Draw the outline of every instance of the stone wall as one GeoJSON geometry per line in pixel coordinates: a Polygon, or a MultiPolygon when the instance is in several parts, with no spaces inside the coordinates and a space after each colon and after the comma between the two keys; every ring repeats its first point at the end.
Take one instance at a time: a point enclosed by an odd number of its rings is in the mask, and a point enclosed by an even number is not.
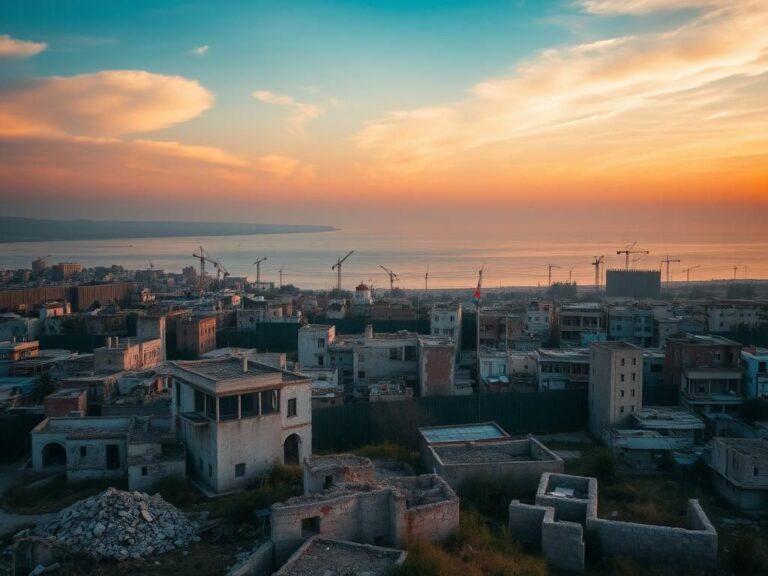
{"type": "Polygon", "coordinates": [[[551,509],[543,506],[530,505],[521,503],[517,500],[513,500],[509,507],[508,529],[510,534],[516,541],[539,548],[541,546],[542,532],[542,525],[545,514],[551,509]]]}
{"type": "Polygon", "coordinates": [[[247,558],[241,563],[232,569],[226,576],[268,576],[273,573],[274,563],[274,546],[272,541],[268,540],[257,549],[247,558]]]}
{"type": "Polygon", "coordinates": [[[370,459],[349,454],[337,454],[329,456],[313,456],[305,460],[303,468],[304,486],[304,494],[311,494],[318,493],[334,485],[351,482],[368,482],[373,480],[375,473],[373,464],[370,459]]]}
{"type": "Polygon", "coordinates": [[[605,556],[620,556],[640,559],[646,561],[703,568],[713,568],[717,562],[717,533],[701,508],[697,500],[688,500],[687,528],[650,525],[591,518],[587,519],[587,530],[596,530],[599,535],[602,551],[605,556]]]}
{"type": "Polygon", "coordinates": [[[575,522],[555,521],[553,512],[550,508],[545,515],[542,525],[542,552],[548,564],[556,568],[573,572],[583,572],[585,551],[582,525],[575,522]]]}
{"type": "Polygon", "coordinates": [[[570,475],[544,473],[541,477],[536,497],[536,504],[540,506],[548,506],[554,508],[556,520],[575,522],[584,524],[587,518],[597,516],[597,480],[594,478],[574,476],[570,475]],[[574,490],[575,496],[567,498],[551,494],[557,488],[568,488],[574,490]]]}

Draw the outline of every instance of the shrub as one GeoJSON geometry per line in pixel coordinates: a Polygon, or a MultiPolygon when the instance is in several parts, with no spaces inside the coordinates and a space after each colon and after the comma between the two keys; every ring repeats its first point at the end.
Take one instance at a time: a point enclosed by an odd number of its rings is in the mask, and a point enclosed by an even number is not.
{"type": "Polygon", "coordinates": [[[418,455],[406,447],[397,444],[389,443],[383,443],[381,444],[372,444],[366,445],[354,450],[353,453],[357,455],[373,459],[385,459],[401,461],[408,464],[412,467],[418,466],[418,455]]]}
{"type": "Polygon", "coordinates": [[[179,508],[187,508],[202,501],[201,495],[188,479],[178,475],[172,475],[161,479],[155,483],[149,493],[158,493],[168,502],[179,508]]]}
{"type": "Polygon", "coordinates": [[[614,483],[618,477],[616,463],[613,454],[608,448],[602,447],[597,447],[589,457],[588,466],[588,475],[596,477],[601,485],[610,484],[614,483]]]}
{"type": "Polygon", "coordinates": [[[768,544],[765,539],[753,534],[738,534],[729,547],[725,561],[728,566],[738,573],[759,576],[768,576],[768,544]]]}
{"type": "Polygon", "coordinates": [[[467,479],[462,485],[459,491],[462,503],[469,508],[473,508],[485,515],[498,520],[506,520],[508,513],[508,505],[514,499],[521,499],[532,495],[517,488],[512,481],[505,477],[496,477],[486,474],[467,479]]]}

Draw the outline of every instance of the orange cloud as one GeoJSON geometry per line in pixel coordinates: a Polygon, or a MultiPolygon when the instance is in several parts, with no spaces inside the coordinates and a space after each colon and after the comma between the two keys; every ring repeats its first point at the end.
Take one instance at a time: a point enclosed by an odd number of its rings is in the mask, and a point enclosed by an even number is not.
{"type": "Polygon", "coordinates": [[[305,135],[304,126],[311,120],[325,114],[326,110],[319,106],[312,104],[297,101],[290,96],[276,93],[268,90],[257,90],[252,93],[253,97],[262,102],[289,108],[291,112],[286,121],[286,127],[289,132],[296,135],[305,135]]]}
{"type": "Polygon", "coordinates": [[[214,96],[196,81],[177,76],[162,75],[138,70],[126,71],[106,71],[69,77],[40,78],[3,89],[0,95],[0,118],[12,118],[13,132],[21,132],[26,125],[29,132],[65,133],[74,135],[111,136],[157,130],[195,118],[213,105],[214,96]]]}
{"type": "MultiPolygon", "coordinates": [[[[636,35],[547,50],[516,68],[513,73],[485,80],[472,87],[463,101],[411,110],[395,111],[366,124],[352,139],[369,160],[359,164],[369,177],[406,186],[461,192],[481,186],[494,194],[511,195],[542,191],[565,197],[593,189],[630,191],[634,194],[646,194],[650,184],[664,183],[668,189],[706,182],[709,167],[726,165],[729,157],[750,168],[736,179],[742,195],[765,194],[768,166],[755,160],[768,154],[768,25],[768,4],[752,0],[736,2],[638,0],[632,3],[607,0],[583,3],[593,13],[640,13],[683,6],[701,8],[703,12],[682,26],[666,31],[636,35]]],[[[720,176],[720,193],[730,193],[730,183],[720,176]]]]}
{"type": "Polygon", "coordinates": [[[15,39],[8,35],[4,34],[0,36],[0,58],[24,58],[33,56],[43,51],[47,48],[47,43],[43,42],[26,41],[15,39]]]}

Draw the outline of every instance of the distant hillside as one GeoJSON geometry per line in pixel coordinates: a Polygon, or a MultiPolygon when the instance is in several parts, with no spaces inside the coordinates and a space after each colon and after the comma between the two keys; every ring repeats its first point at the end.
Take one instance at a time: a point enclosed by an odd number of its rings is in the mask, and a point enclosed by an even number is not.
{"type": "Polygon", "coordinates": [[[13,217],[0,217],[0,243],[34,241],[99,240],[157,237],[210,236],[224,236],[322,232],[337,230],[330,226],[228,223],[208,222],[176,222],[69,220],[49,220],[13,217]]]}

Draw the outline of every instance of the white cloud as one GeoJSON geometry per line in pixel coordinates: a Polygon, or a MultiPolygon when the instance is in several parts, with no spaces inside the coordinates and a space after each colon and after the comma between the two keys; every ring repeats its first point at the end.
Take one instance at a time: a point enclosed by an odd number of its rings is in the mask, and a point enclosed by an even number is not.
{"type": "Polygon", "coordinates": [[[301,102],[288,95],[281,94],[267,90],[256,90],[251,95],[258,100],[265,103],[289,108],[291,111],[286,120],[286,128],[290,133],[298,135],[303,135],[305,126],[309,121],[326,113],[326,109],[314,104],[301,102]]]}
{"type": "Polygon", "coordinates": [[[202,56],[204,56],[209,50],[209,46],[207,45],[201,45],[203,46],[196,47],[192,49],[187,53],[191,55],[202,56]]]}
{"type": "Polygon", "coordinates": [[[19,40],[15,39],[8,35],[4,34],[0,36],[0,58],[9,57],[13,57],[24,58],[33,56],[45,50],[48,45],[44,42],[39,42],[19,40]]]}

